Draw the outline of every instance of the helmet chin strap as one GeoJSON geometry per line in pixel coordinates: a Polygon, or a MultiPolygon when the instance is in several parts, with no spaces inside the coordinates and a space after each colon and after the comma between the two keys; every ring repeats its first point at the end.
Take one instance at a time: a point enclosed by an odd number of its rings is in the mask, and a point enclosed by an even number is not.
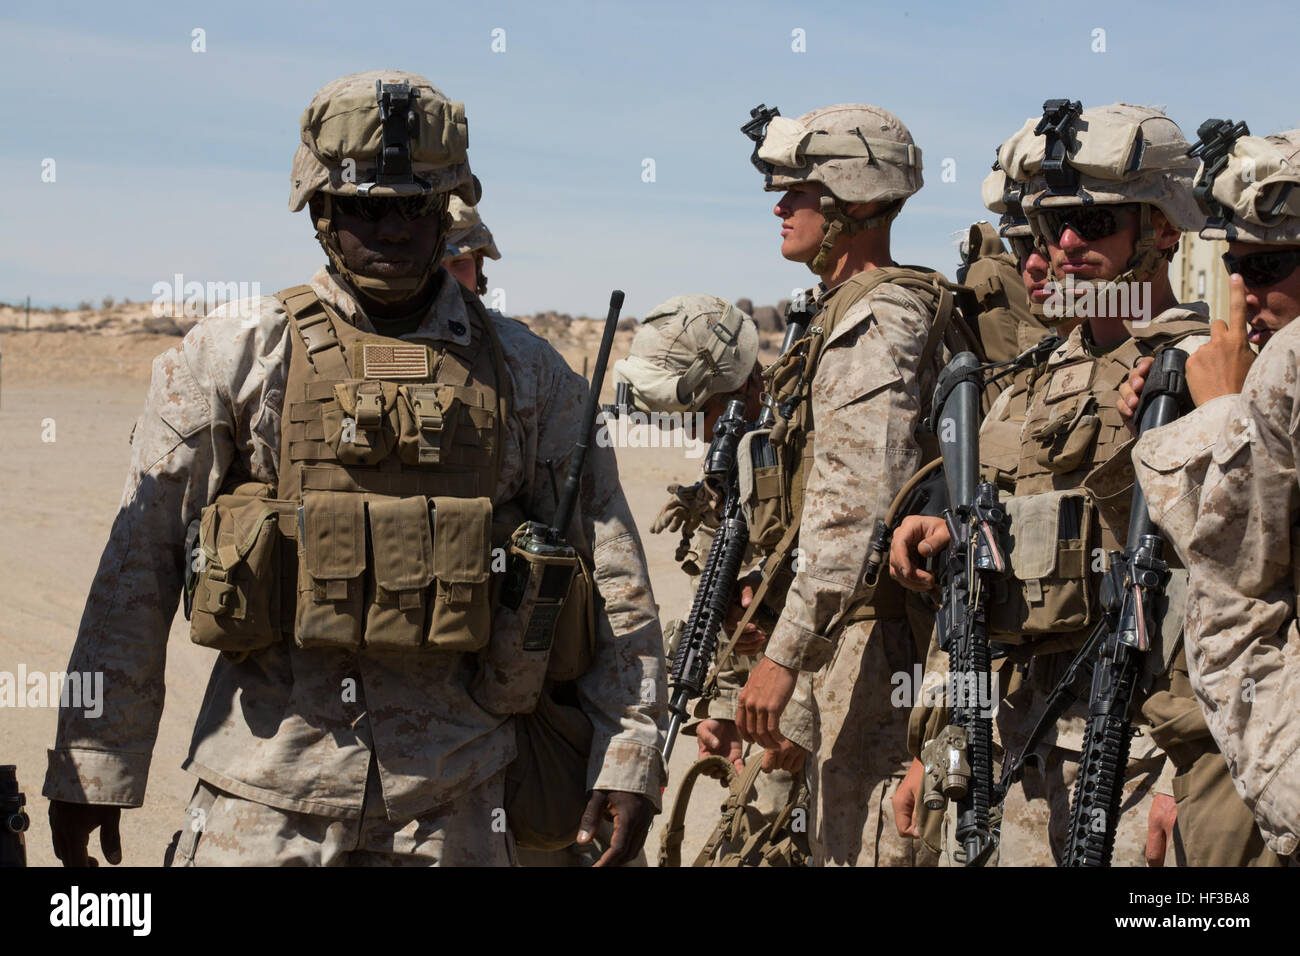
{"type": "Polygon", "coordinates": [[[823,238],[816,255],[806,264],[814,274],[820,277],[828,267],[831,261],[831,251],[841,234],[850,235],[891,222],[901,211],[902,205],[900,201],[892,201],[881,214],[865,219],[854,219],[845,213],[840,202],[833,195],[823,195],[820,199],[820,211],[823,217],[823,238]]]}
{"type": "Polygon", "coordinates": [[[440,267],[441,259],[437,252],[443,248],[450,226],[450,214],[445,210],[441,213],[439,236],[429,261],[418,276],[398,278],[381,278],[362,275],[349,268],[345,263],[333,218],[332,194],[322,192],[323,204],[322,215],[313,222],[317,238],[332,266],[356,290],[371,300],[387,305],[395,305],[417,298],[440,267]]]}
{"type": "MultiPolygon", "coordinates": [[[[1143,202],[1140,206],[1140,233],[1132,256],[1121,274],[1109,280],[1094,281],[1095,296],[1119,287],[1152,280],[1158,272],[1162,263],[1171,260],[1178,247],[1178,243],[1163,251],[1158,248],[1157,239],[1151,216],[1151,205],[1143,202]]],[[[1052,279],[1063,286],[1065,282],[1049,259],[1049,272],[1052,279]]],[[[1073,318],[1073,304],[1067,302],[1063,318],[1073,318]]]]}

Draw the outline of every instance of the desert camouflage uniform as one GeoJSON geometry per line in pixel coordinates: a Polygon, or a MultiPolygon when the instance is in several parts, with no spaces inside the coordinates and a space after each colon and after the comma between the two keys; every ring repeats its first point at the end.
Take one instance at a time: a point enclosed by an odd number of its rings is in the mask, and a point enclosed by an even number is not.
{"type": "MultiPolygon", "coordinates": [[[[1283,858],[1294,855],[1300,842],[1300,636],[1296,624],[1297,562],[1293,531],[1300,511],[1296,466],[1297,432],[1297,356],[1300,351],[1300,324],[1293,323],[1273,335],[1252,367],[1240,396],[1226,396],[1200,409],[1206,424],[1194,434],[1189,466],[1175,477],[1185,485],[1161,521],[1186,556],[1191,574],[1187,616],[1189,676],[1210,731],[1225,757],[1237,792],[1251,811],[1269,849],[1283,858]],[[1196,494],[1197,471],[1203,471],[1203,490],[1196,494]],[[1207,445],[1217,423],[1223,426],[1207,445]]],[[[1137,460],[1144,485],[1157,481],[1152,467],[1143,467],[1167,440],[1162,436],[1139,448],[1137,460]]]]}
{"type": "MultiPolygon", "coordinates": [[[[1003,809],[999,865],[1052,866],[1062,859],[1068,834],[1071,801],[1089,708],[1084,699],[1066,711],[1035,749],[1041,768],[1028,767],[1022,780],[1009,790],[1003,809]]],[[[995,744],[1001,758],[1021,751],[1052,690],[1087,635],[1037,635],[1031,644],[1012,646],[998,674],[1001,695],[994,720],[995,744]]],[[[1090,369],[1088,357],[1106,354],[1087,344],[1080,325],[1053,354],[1041,375],[1022,374],[1017,381],[1019,390],[1028,387],[1028,393],[1017,396],[1017,388],[1007,390],[994,405],[980,430],[981,465],[987,474],[1014,481],[1025,442],[1050,409],[1034,410],[1039,391],[1050,388],[1054,368],[1090,369]]],[[[1148,814],[1156,793],[1171,793],[1173,768],[1151,735],[1150,721],[1145,721],[1131,746],[1112,863],[1118,866],[1144,866],[1148,814]]],[[[1088,455],[1071,472],[1051,476],[1055,490],[1078,488],[1087,474],[1111,455],[1127,453],[1123,443],[1110,442],[1104,449],[1091,444],[1088,455]]],[[[1087,379],[1096,408],[1105,421],[1114,416],[1115,381],[1102,382],[1089,370],[1087,379]]],[[[1101,509],[1104,551],[1113,550],[1126,536],[1126,528],[1113,523],[1122,520],[1101,509]]],[[[1205,317],[1203,304],[1170,309],[1152,319],[1151,329],[1163,323],[1205,317]]],[[[1176,346],[1190,352],[1208,339],[1198,335],[1183,340],[1176,346]]],[[[1094,555],[1087,555],[1089,565],[1094,567],[1094,555]]]]}
{"type": "MultiPolygon", "coordinates": [[[[1183,747],[1194,746],[1196,750],[1170,782],[1177,804],[1178,830],[1196,834],[1194,840],[1177,845],[1180,861],[1192,866],[1281,866],[1282,859],[1266,847],[1248,807],[1235,792],[1224,755],[1212,744],[1210,729],[1194,697],[1188,671],[1186,646],[1196,641],[1189,604],[1184,633],[1185,643],[1172,663],[1170,724],[1177,724],[1183,747]]],[[[1186,567],[1188,560],[1188,546],[1198,513],[1203,483],[1213,460],[1214,446],[1235,407],[1237,395],[1219,396],[1170,425],[1148,432],[1134,446],[1132,460],[1152,516],[1186,567]]]]}
{"type": "MultiPolygon", "coordinates": [[[[281,302],[264,296],[217,310],[155,362],[149,397],[133,433],[131,466],[121,506],[91,590],[69,669],[105,673],[105,713],[96,721],[64,708],[43,791],[50,799],[141,807],[163,700],[166,640],[182,586],[186,527],[233,476],[276,485],[285,383],[294,341],[281,302]]],[[[310,843],[334,842],[339,853],[356,848],[357,823],[379,809],[365,800],[370,775],[392,832],[415,818],[438,820],[440,842],[457,847],[457,860],[506,861],[504,840],[473,811],[498,801],[503,770],[515,756],[515,727],[510,717],[486,712],[468,696],[475,658],[452,652],[388,655],[298,648],[285,641],[236,663],[217,657],[184,767],[224,795],[316,821],[300,831],[310,843]],[[343,821],[347,836],[325,836],[331,821],[343,821]]],[[[612,450],[592,446],[580,504],[584,533],[594,548],[596,584],[603,599],[594,665],[577,683],[581,705],[595,727],[588,787],[642,793],[657,807],[664,782],[656,722],[664,695],[661,634],[640,541],[621,489],[612,450]]],[[[552,506],[545,459],[561,464],[572,450],[586,386],[553,349],[518,322],[496,322],[513,397],[494,508],[512,503],[543,514],[552,506]]],[[[471,320],[456,282],[444,270],[431,308],[408,342],[466,341],[471,320]]],[[[330,269],[323,268],[311,279],[312,290],[346,320],[369,333],[374,326],[330,269]]],[[[226,831],[226,854],[266,860],[299,852],[285,834],[274,848],[226,831]]],[[[212,827],[250,812],[268,820],[270,811],[224,811],[224,803],[204,834],[215,843],[212,827]]],[[[280,833],[268,825],[257,834],[280,833]]]]}
{"type": "Polygon", "coordinates": [[[898,836],[891,801],[911,762],[907,746],[908,709],[893,702],[897,674],[910,675],[923,654],[903,611],[842,625],[841,619],[859,599],[875,519],[884,516],[898,490],[919,469],[923,455],[917,439],[925,398],[932,394],[940,360],[919,367],[932,313],[918,296],[899,286],[884,282],[851,306],[828,338],[812,382],[811,401],[816,433],[799,534],[800,564],[764,654],[778,663],[812,674],[812,752],[808,764],[812,846],[816,865],[933,865],[938,859],[913,838],[898,836]]]}
{"type": "MultiPolygon", "coordinates": [[[[699,413],[714,396],[742,390],[758,362],[759,338],[752,318],[718,297],[695,294],[674,297],[648,311],[626,357],[613,365],[614,381],[630,385],[632,406],[649,413],[699,413]],[[699,365],[705,352],[710,352],[711,360],[686,402],[677,394],[677,386],[684,378],[702,370],[699,365]],[[707,333],[727,321],[740,321],[731,338],[707,333]]],[[[692,718],[682,726],[683,735],[695,735],[700,721],[710,718],[735,722],[738,695],[759,656],[734,654],[720,664],[716,686],[694,703],[692,718]]],[[[710,508],[690,513],[690,520],[700,522],[691,535],[683,527],[676,557],[682,569],[692,581],[692,594],[712,544],[718,520],[710,508]]],[[[795,783],[793,774],[780,769],[757,775],[750,804],[766,819],[773,819],[786,804],[795,783]]],[[[787,736],[805,749],[811,749],[809,698],[810,675],[804,675],[794,700],[781,721],[787,736]]],[[[670,620],[665,627],[665,657],[671,668],[683,619],[670,620]]],[[[689,510],[675,493],[657,520],[674,511],[685,517],[689,510]]],[[[746,743],[744,749],[745,760],[762,748],[746,743]]],[[[722,841],[721,854],[740,850],[722,841]]],[[[753,547],[747,551],[745,565],[754,563],[753,547]]],[[[719,633],[720,646],[729,635],[719,633]]],[[[652,530],[663,530],[658,522],[652,530]]]]}

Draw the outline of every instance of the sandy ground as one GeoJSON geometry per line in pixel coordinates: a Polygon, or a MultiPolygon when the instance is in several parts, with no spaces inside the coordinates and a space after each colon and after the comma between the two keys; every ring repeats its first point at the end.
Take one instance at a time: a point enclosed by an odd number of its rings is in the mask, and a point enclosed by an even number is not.
{"type": "MultiPolygon", "coordinates": [[[[0,436],[5,452],[0,461],[0,597],[0,671],[61,671],[66,667],[88,591],[121,497],[129,456],[128,436],[146,394],[151,358],[178,343],[176,336],[126,331],[122,324],[69,313],[66,321],[99,327],[96,332],[48,331],[50,318],[33,313],[32,331],[0,333],[0,436]]],[[[124,865],[158,865],[194,788],[195,778],[180,770],[212,661],[212,652],[190,643],[185,619],[178,613],[170,635],[166,698],[144,807],[123,813],[124,865]]],[[[655,596],[663,618],[685,615],[690,597],[687,580],[671,559],[675,540],[644,532],[663,503],[668,482],[693,480],[700,463],[679,449],[621,448],[618,456],[626,492],[645,538],[655,596]]],[[[26,844],[30,865],[53,865],[45,800],[40,794],[48,748],[54,742],[57,708],[0,708],[0,763],[16,763],[32,821],[26,844]]],[[[703,781],[696,787],[684,856],[690,860],[713,825],[724,792],[717,783],[703,781]]],[[[583,323],[553,331],[553,340],[578,371],[584,354],[594,361],[599,329],[583,323]]],[[[670,806],[677,781],[695,757],[694,739],[684,737],[675,749],[665,807],[670,806]]],[[[646,852],[653,863],[665,815],[656,820],[646,852]]],[[[615,356],[625,353],[630,332],[619,334],[615,356]]]]}

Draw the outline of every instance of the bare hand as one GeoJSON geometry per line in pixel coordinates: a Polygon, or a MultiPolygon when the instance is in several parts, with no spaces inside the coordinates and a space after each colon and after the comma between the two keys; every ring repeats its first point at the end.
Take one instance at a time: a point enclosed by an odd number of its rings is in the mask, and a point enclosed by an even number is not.
{"type": "Polygon", "coordinates": [[[778,749],[785,740],[779,729],[780,718],[794,691],[798,671],[764,657],[753,669],[739,697],[736,725],[743,739],[756,742],[768,749],[778,749]]]}
{"type": "Polygon", "coordinates": [[[784,739],[778,748],[765,750],[761,767],[762,772],[768,773],[778,769],[794,773],[801,771],[808,755],[808,751],[788,739],[784,739]]]}
{"type": "Polygon", "coordinates": [[[935,586],[935,577],[922,569],[923,560],[936,556],[946,548],[951,540],[946,523],[942,517],[914,515],[905,518],[893,535],[890,554],[890,571],[895,580],[904,587],[915,591],[928,591],[935,586]]]}
{"type": "Polygon", "coordinates": [[[1144,854],[1149,867],[1163,867],[1167,849],[1171,840],[1176,819],[1176,802],[1171,796],[1164,794],[1155,794],[1148,817],[1148,835],[1144,854]]]}
{"type": "Polygon", "coordinates": [[[602,813],[613,820],[614,826],[609,847],[593,866],[620,866],[632,860],[643,847],[654,813],[653,804],[641,794],[619,791],[594,790],[581,820],[577,843],[588,844],[596,833],[602,813]]]}
{"type": "MultiPolygon", "coordinates": [[[[696,728],[699,758],[711,755],[722,756],[730,761],[738,773],[744,773],[743,745],[734,721],[709,718],[703,721],[696,728]]],[[[706,771],[707,775],[717,778],[721,776],[719,772],[706,771]]]]}
{"type": "Polygon", "coordinates": [[[916,817],[916,813],[924,772],[924,764],[915,758],[891,800],[894,813],[896,829],[901,836],[919,838],[920,834],[916,817]]]}
{"type": "Polygon", "coordinates": [[[58,800],[50,800],[49,817],[54,853],[65,867],[98,867],[98,861],[88,853],[89,836],[97,827],[100,831],[101,850],[108,864],[118,865],[122,859],[119,825],[121,808],[114,806],[75,803],[58,800]]]}
{"type": "Polygon", "coordinates": [[[1227,324],[1215,320],[1210,323],[1210,342],[1203,345],[1188,358],[1186,369],[1187,382],[1194,403],[1199,406],[1223,395],[1240,393],[1247,375],[1256,357],[1250,346],[1245,287],[1241,275],[1231,275],[1229,292],[1230,310],[1227,324]]]}
{"type": "Polygon", "coordinates": [[[1140,396],[1147,376],[1154,361],[1153,357],[1148,356],[1139,359],[1126,380],[1119,387],[1120,396],[1116,401],[1116,406],[1126,426],[1131,434],[1136,435],[1137,431],[1136,413],[1140,400],[1140,396]]]}
{"type": "MultiPolygon", "coordinates": [[[[744,612],[752,604],[761,576],[756,573],[752,573],[738,582],[739,602],[731,603],[724,621],[724,630],[728,636],[733,632],[744,612]]],[[[769,635],[751,620],[746,626],[734,647],[734,652],[738,654],[752,655],[758,653],[766,643],[769,635]]]]}

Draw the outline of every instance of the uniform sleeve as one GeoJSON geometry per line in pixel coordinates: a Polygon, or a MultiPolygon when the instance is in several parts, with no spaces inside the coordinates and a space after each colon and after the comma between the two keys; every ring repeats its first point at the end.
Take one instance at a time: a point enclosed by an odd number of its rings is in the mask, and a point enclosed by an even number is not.
{"type": "Polygon", "coordinates": [[[1146,499],[1150,515],[1184,561],[1197,514],[1202,487],[1214,445],[1237,398],[1234,394],[1219,397],[1172,423],[1148,432],[1138,439],[1132,450],[1132,463],[1146,499]]]}
{"type": "Polygon", "coordinates": [[[94,578],[67,671],[93,677],[95,687],[102,678],[102,694],[93,707],[62,707],[43,791],[45,797],[73,802],[138,807],[143,803],[151,756],[164,701],[166,643],[183,584],[186,562],[184,543],[187,526],[214,496],[237,453],[235,435],[239,436],[259,480],[273,479],[274,464],[262,439],[271,418],[278,418],[280,394],[266,394],[263,360],[282,346],[272,306],[265,306],[265,322],[210,317],[194,327],[182,342],[154,360],[148,398],[132,433],[130,466],[121,504],[94,578]],[[230,381],[242,382],[239,395],[232,399],[230,381]],[[242,415],[232,410],[241,400],[247,404],[242,415]],[[238,372],[239,378],[225,378],[218,392],[217,379],[238,372]]]}
{"type": "Polygon", "coordinates": [[[824,349],[812,385],[812,414],[816,425],[813,463],[805,490],[798,548],[794,554],[794,580],[765,654],[778,663],[800,670],[817,670],[830,659],[833,649],[832,633],[860,590],[875,520],[883,517],[897,492],[919,467],[920,451],[913,434],[920,418],[918,364],[929,321],[918,302],[903,291],[885,287],[848,311],[824,349]]]}
{"type": "Polygon", "coordinates": [[[1300,513],[1296,468],[1297,404],[1297,335],[1283,333],[1270,342],[1250,371],[1239,400],[1213,449],[1189,546],[1190,587],[1187,638],[1189,676],[1212,733],[1229,764],[1235,786],[1253,812],[1271,849],[1286,856],[1295,851],[1300,825],[1300,636],[1296,628],[1296,539],[1293,530],[1300,513]]]}
{"type": "MultiPolygon", "coordinates": [[[[660,752],[660,733],[657,725],[666,701],[665,665],[662,633],[641,540],[622,489],[613,447],[591,438],[580,495],[580,518],[584,539],[590,543],[598,601],[596,619],[596,655],[590,670],[576,682],[582,705],[594,728],[588,779],[589,788],[641,793],[659,807],[666,774],[660,752]]],[[[557,475],[567,475],[567,463],[574,446],[586,390],[583,378],[563,369],[557,372],[547,405],[539,416],[540,435],[533,488],[547,490],[534,505],[534,513],[548,514],[553,510],[545,464],[547,457],[557,462],[557,475]]]]}

